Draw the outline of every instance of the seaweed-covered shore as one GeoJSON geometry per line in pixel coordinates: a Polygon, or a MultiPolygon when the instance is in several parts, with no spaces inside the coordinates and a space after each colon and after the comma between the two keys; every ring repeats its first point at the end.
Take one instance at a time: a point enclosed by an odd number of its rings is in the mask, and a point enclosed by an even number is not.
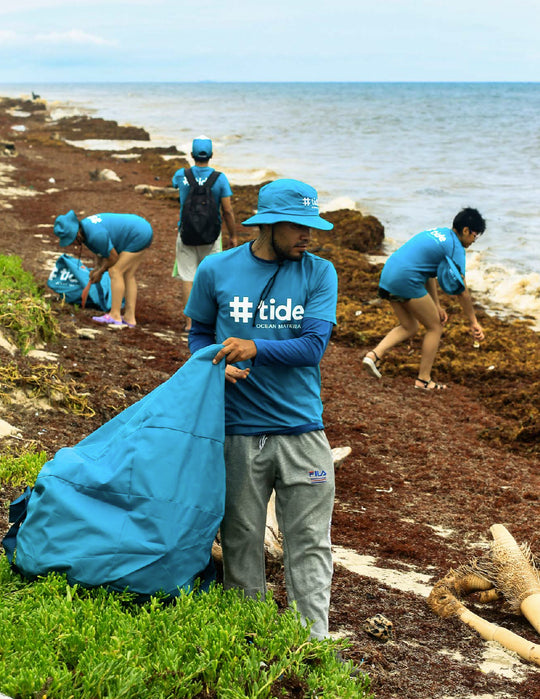
{"type": "MultiPolygon", "coordinates": [[[[332,446],[351,446],[352,452],[339,469],[332,537],[335,546],[364,558],[335,568],[330,630],[348,635],[352,644],[347,654],[370,673],[376,697],[519,697],[531,699],[540,695],[540,671],[486,643],[457,620],[440,620],[427,606],[423,589],[412,583],[421,579],[427,588],[448,571],[486,550],[491,523],[500,522],[538,554],[540,376],[538,335],[523,321],[505,322],[478,310],[487,340],[475,349],[455,300],[445,299],[450,318],[433,375],[452,385],[443,395],[412,390],[418,360],[419,340],[399,349],[384,364],[384,377],[379,383],[362,373],[361,357],[392,324],[388,305],[375,298],[379,266],[368,254],[377,254],[385,231],[376,219],[350,210],[327,215],[336,224],[333,232],[315,237],[311,250],[334,261],[340,280],[338,325],[322,364],[326,430],[332,446]],[[394,633],[388,644],[375,640],[363,630],[364,619],[380,612],[394,622],[394,633]]],[[[0,417],[20,431],[0,439],[3,452],[33,445],[52,456],[58,448],[75,443],[168,378],[189,356],[180,335],[182,302],[179,284],[171,278],[178,208],[176,194],[168,188],[172,173],[187,162],[184,154],[170,149],[152,149],[144,129],[84,118],[50,121],[45,102],[3,99],[0,103],[1,254],[17,254],[43,287],[60,249],[52,232],[54,217],[72,208],[85,215],[102,211],[130,211],[151,220],[156,237],[140,276],[139,326],[135,330],[97,327],[91,320],[92,311],[63,304],[50,293],[63,335],[41,348],[42,354],[27,357],[0,346],[1,363],[16,365],[20,377],[2,388],[0,417]],[[43,364],[61,368],[62,379],[80,393],[88,393],[86,409],[74,412],[61,394],[43,386],[41,390],[28,380],[43,364]],[[90,138],[139,139],[143,148],[120,153],[84,150],[64,141],[90,138]]],[[[537,643],[538,639],[525,619],[508,614],[500,605],[478,612],[537,643]]],[[[255,209],[258,186],[235,186],[233,203],[238,223],[255,209]]],[[[269,572],[278,602],[285,604],[281,569],[269,562],[269,572]]],[[[0,491],[0,501],[4,507],[15,493],[5,486],[0,491]]],[[[5,530],[7,510],[2,506],[1,530],[5,530]]],[[[250,233],[237,227],[242,240],[250,233]]]]}

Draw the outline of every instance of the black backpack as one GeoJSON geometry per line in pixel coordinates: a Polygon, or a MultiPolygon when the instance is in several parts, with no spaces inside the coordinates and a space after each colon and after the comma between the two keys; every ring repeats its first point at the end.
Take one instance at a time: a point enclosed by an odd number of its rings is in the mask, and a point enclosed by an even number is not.
{"type": "Polygon", "coordinates": [[[217,171],[212,172],[204,184],[200,185],[196,180],[190,168],[186,168],[184,173],[189,185],[189,191],[182,209],[180,233],[183,244],[192,246],[213,244],[221,233],[221,224],[219,214],[219,207],[211,193],[211,188],[221,173],[217,171]]]}

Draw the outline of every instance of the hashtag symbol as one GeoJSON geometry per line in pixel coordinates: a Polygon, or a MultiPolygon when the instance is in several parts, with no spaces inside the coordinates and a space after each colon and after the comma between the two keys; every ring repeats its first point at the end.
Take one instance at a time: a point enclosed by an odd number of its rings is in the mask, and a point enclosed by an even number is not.
{"type": "Polygon", "coordinates": [[[303,200],[303,205],[306,206],[310,206],[311,202],[311,199],[307,197],[304,197],[303,200]]]}
{"type": "Polygon", "coordinates": [[[247,323],[249,319],[253,316],[251,310],[253,307],[253,303],[249,301],[249,298],[245,296],[241,299],[237,295],[229,304],[231,309],[230,315],[236,323],[240,322],[247,323]]]}

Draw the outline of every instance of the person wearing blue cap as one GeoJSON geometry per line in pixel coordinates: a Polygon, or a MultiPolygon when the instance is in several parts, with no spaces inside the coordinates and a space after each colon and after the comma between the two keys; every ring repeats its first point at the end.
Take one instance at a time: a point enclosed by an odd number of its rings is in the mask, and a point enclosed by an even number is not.
{"type": "Polygon", "coordinates": [[[264,544],[267,504],[274,489],[276,494],[276,512],[283,539],[285,576],[289,603],[295,602],[303,619],[312,621],[311,636],[322,639],[328,635],[328,618],[332,572],[330,529],[335,487],[333,459],[323,424],[319,365],[336,322],[337,274],[332,263],[308,252],[311,229],[330,230],[334,225],[320,217],[316,189],[298,180],[280,179],[263,186],[259,192],[257,213],[242,224],[260,227],[256,239],[218,255],[209,256],[200,263],[185,313],[193,319],[188,344],[192,352],[215,342],[224,345],[212,361],[226,361],[226,505],[221,530],[225,587],[241,588],[249,597],[266,594],[264,544]]]}
{"type": "Polygon", "coordinates": [[[137,295],[136,273],[153,238],[153,233],[150,223],[140,216],[123,213],[100,213],[79,220],[74,211],[70,210],[67,214],[60,215],[55,219],[54,232],[59,239],[60,247],[66,247],[74,243],[83,244],[97,256],[97,264],[90,273],[90,283],[96,283],[100,281],[105,271],[109,272],[111,283],[111,307],[110,312],[100,316],[92,316],[93,321],[103,324],[134,327],[137,323],[135,314],[137,295]],[[124,314],[122,317],[122,303],[125,298],[124,314]]]}
{"type": "Polygon", "coordinates": [[[432,380],[431,372],[442,334],[448,315],[439,302],[436,278],[444,286],[440,263],[450,265],[455,271],[457,287],[446,292],[455,295],[470,323],[471,333],[475,342],[484,340],[484,333],[476,317],[471,296],[465,284],[465,250],[484,232],[486,225],[485,220],[475,208],[466,207],[454,217],[452,228],[442,227],[424,231],[414,236],[394,252],[385,263],[379,280],[379,296],[389,301],[399,324],[390,331],[375,348],[367,352],[363,359],[363,365],[370,374],[380,379],[382,375],[380,369],[381,361],[388,351],[398,344],[413,337],[422,324],[426,331],[423,339],[419,370],[414,386],[423,390],[447,390],[447,385],[432,380]]]}
{"type": "MultiPolygon", "coordinates": [[[[218,173],[213,182],[209,183],[212,196],[216,204],[216,216],[217,222],[216,237],[209,243],[202,242],[198,244],[184,240],[182,221],[182,217],[189,193],[192,186],[188,181],[189,171],[198,185],[204,185],[212,176],[215,170],[209,166],[209,161],[213,155],[212,141],[207,136],[201,135],[193,140],[191,156],[196,164],[191,168],[182,168],[176,171],[172,179],[172,185],[179,190],[180,212],[173,277],[178,278],[182,281],[182,292],[184,307],[189,297],[196,270],[201,261],[208,255],[222,251],[221,223],[223,217],[229,237],[229,246],[234,248],[237,244],[236,226],[232,204],[232,191],[227,178],[224,173],[218,173]]],[[[188,333],[192,322],[186,315],[184,326],[184,332],[188,333]]]]}

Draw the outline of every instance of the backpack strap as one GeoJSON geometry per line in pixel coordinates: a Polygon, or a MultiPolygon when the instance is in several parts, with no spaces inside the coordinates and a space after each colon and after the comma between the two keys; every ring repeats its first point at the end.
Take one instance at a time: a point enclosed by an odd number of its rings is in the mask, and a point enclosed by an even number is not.
{"type": "Polygon", "coordinates": [[[192,172],[192,168],[185,168],[184,170],[184,174],[187,180],[190,187],[196,186],[198,184],[192,172]]]}
{"type": "Polygon", "coordinates": [[[217,180],[221,173],[221,172],[214,170],[203,184],[204,185],[199,185],[192,172],[192,168],[184,168],[184,174],[190,187],[198,186],[202,186],[211,189],[217,180]]]}
{"type": "Polygon", "coordinates": [[[204,184],[209,189],[211,189],[217,180],[221,173],[215,170],[214,170],[207,179],[204,184]]]}

